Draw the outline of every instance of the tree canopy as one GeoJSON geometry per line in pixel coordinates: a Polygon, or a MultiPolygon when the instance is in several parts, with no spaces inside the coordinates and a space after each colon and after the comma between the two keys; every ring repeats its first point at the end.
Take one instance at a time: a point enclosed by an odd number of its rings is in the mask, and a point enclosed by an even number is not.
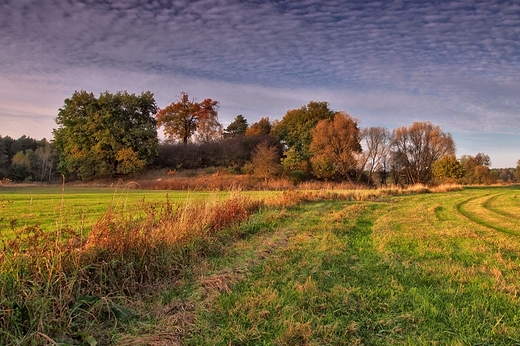
{"type": "Polygon", "coordinates": [[[454,154],[450,154],[442,157],[433,164],[433,175],[436,180],[442,182],[455,182],[464,176],[464,170],[463,166],[456,158],[454,154]]]}
{"type": "Polygon", "coordinates": [[[309,160],[312,155],[309,151],[309,147],[312,140],[312,131],[321,120],[327,120],[332,121],[336,113],[329,108],[329,104],[325,102],[310,101],[308,105],[287,111],[283,117],[274,127],[272,131],[279,139],[283,140],[288,147],[293,149],[294,153],[303,160],[309,160]]]}
{"type": "Polygon", "coordinates": [[[247,129],[248,129],[248,121],[241,113],[234,118],[233,122],[231,122],[225,130],[224,133],[224,138],[233,138],[237,136],[241,136],[245,134],[247,129]]]}
{"type": "Polygon", "coordinates": [[[262,117],[258,122],[254,123],[249,127],[247,129],[245,133],[245,135],[250,136],[255,136],[270,135],[272,127],[272,125],[269,119],[269,117],[262,117]]]}
{"type": "Polygon", "coordinates": [[[310,153],[312,153],[311,163],[315,172],[319,177],[330,178],[330,174],[338,174],[343,177],[351,180],[352,171],[356,169],[356,159],[355,154],[361,152],[361,147],[359,139],[359,129],[357,126],[357,120],[353,118],[345,112],[338,112],[332,121],[325,119],[320,121],[312,131],[312,141],[309,148],[310,153]]]}
{"type": "Polygon", "coordinates": [[[137,95],[122,91],[113,94],[108,91],[100,94],[99,98],[85,91],[76,91],[71,98],[66,99],[55,120],[58,128],[54,130],[54,142],[60,153],[59,171],[68,175],[72,174],[81,179],[131,173],[141,170],[145,165],[152,162],[158,152],[158,142],[156,122],[153,116],[158,109],[152,93],[148,91],[137,95]]]}
{"type": "Polygon", "coordinates": [[[202,127],[205,133],[213,133],[214,127],[222,127],[218,121],[218,110],[219,102],[208,98],[205,99],[201,102],[196,102],[195,99],[190,99],[186,92],[182,92],[179,97],[177,102],[173,102],[163,109],[161,109],[156,113],[157,124],[164,127],[164,133],[167,139],[173,141],[179,139],[186,145],[189,139],[202,127]]]}
{"type": "Polygon", "coordinates": [[[408,183],[412,184],[419,183],[429,183],[433,178],[433,163],[445,155],[455,154],[455,144],[450,134],[443,132],[439,126],[434,125],[430,122],[414,122],[408,127],[404,126],[393,130],[393,157],[397,167],[402,168],[402,172],[408,183]]]}

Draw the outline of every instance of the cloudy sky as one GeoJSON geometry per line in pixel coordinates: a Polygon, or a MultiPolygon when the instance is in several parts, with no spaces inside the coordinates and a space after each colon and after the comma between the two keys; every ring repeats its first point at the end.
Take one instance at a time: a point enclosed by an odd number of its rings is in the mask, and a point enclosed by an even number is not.
{"type": "Polygon", "coordinates": [[[360,127],[383,126],[391,129],[418,121],[430,121],[452,134],[457,145],[457,155],[484,153],[491,157],[493,167],[514,167],[520,156],[520,4],[516,1],[468,0],[451,1],[379,0],[334,1],[330,0],[111,0],[0,0],[0,135],[17,138],[23,134],[36,138],[51,138],[55,117],[64,100],[78,90],[93,92],[127,90],[133,93],[149,90],[154,93],[159,107],[169,105],[183,91],[201,100],[208,97],[220,101],[219,119],[226,126],[238,114],[243,114],[251,124],[264,116],[280,120],[287,110],[300,107],[312,100],[329,102],[331,109],[345,111],[358,119],[360,127]]]}

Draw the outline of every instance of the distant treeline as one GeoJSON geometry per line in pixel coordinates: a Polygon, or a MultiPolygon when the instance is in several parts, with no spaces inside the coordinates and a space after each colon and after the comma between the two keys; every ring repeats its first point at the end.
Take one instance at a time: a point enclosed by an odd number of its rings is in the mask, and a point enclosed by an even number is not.
{"type": "Polygon", "coordinates": [[[455,158],[455,144],[450,134],[430,122],[418,122],[391,130],[381,127],[359,127],[357,119],[342,111],[331,110],[328,103],[312,101],[297,109],[288,110],[281,120],[270,121],[267,116],[252,124],[240,113],[225,129],[218,120],[218,102],[208,98],[199,103],[182,92],[176,101],[162,109],[157,107],[152,93],[148,91],[137,95],[123,91],[115,93],[104,92],[98,97],[85,91],[78,91],[65,101],[55,120],[58,127],[53,132],[53,140],[37,140],[24,136],[17,139],[0,136],[0,178],[8,178],[14,181],[54,181],[64,175],[70,180],[83,180],[139,174],[148,169],[168,169],[172,171],[213,167],[219,167],[236,174],[247,173],[266,179],[284,177],[294,180],[317,179],[329,181],[347,181],[354,184],[402,184],[455,182],[466,184],[489,184],[497,181],[514,182],[520,179],[520,167],[514,168],[490,169],[491,159],[483,153],[455,158]],[[166,140],[160,143],[157,132],[159,128],[163,129],[166,140]]]}

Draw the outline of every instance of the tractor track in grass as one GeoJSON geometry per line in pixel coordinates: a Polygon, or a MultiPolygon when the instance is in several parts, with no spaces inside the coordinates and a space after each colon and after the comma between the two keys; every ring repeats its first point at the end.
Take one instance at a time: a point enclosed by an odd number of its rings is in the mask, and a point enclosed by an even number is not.
{"type": "Polygon", "coordinates": [[[471,208],[468,208],[473,201],[478,200],[484,200],[483,202],[479,202],[480,209],[486,210],[490,213],[494,214],[501,218],[506,218],[506,220],[501,220],[510,223],[511,219],[518,221],[517,217],[512,214],[505,211],[494,208],[490,205],[502,194],[485,194],[487,195],[468,198],[456,204],[457,212],[465,217],[472,222],[477,224],[494,230],[500,232],[516,236],[520,236],[520,231],[494,223],[490,217],[479,217],[475,210],[468,210],[471,208]]]}
{"type": "Polygon", "coordinates": [[[483,207],[492,212],[502,216],[516,220],[520,220],[520,216],[503,210],[493,206],[493,204],[497,199],[497,197],[504,197],[507,195],[503,194],[498,194],[493,196],[488,199],[483,203],[483,207]]]}

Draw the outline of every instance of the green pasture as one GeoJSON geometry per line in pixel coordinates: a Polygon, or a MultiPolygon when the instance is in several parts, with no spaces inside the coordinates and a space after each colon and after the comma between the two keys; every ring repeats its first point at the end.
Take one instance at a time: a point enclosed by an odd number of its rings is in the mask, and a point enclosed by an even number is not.
{"type": "MultiPolygon", "coordinates": [[[[9,237],[15,229],[32,226],[39,226],[46,231],[51,231],[69,227],[77,231],[87,232],[98,219],[110,208],[114,208],[120,212],[136,216],[140,214],[143,206],[157,203],[161,204],[168,199],[172,204],[211,198],[223,198],[231,193],[226,191],[218,192],[186,191],[145,190],[121,187],[117,188],[73,187],[66,186],[62,191],[62,186],[49,186],[47,187],[5,187],[0,190],[0,238],[9,237]]],[[[248,193],[258,197],[265,196],[266,192],[248,193]]]]}
{"type": "Polygon", "coordinates": [[[516,187],[503,188],[472,188],[444,193],[395,196],[376,202],[322,202],[306,204],[282,213],[265,213],[242,227],[250,230],[256,235],[227,249],[228,256],[207,260],[205,273],[198,273],[192,287],[173,297],[165,296],[170,305],[192,300],[195,307],[196,323],[185,338],[186,344],[193,345],[427,345],[520,345],[520,190],[516,187]]]}
{"type": "MultiPolygon", "coordinates": [[[[289,206],[264,207],[245,221],[202,241],[187,244],[186,255],[178,272],[166,282],[161,281],[139,296],[127,296],[116,301],[120,291],[98,298],[99,302],[107,301],[117,308],[113,315],[105,315],[93,306],[88,311],[90,324],[71,322],[71,331],[52,336],[57,341],[82,339],[84,344],[104,343],[118,345],[378,345],[520,345],[520,186],[504,187],[471,187],[449,192],[393,195],[371,191],[349,200],[326,199],[289,206]],[[120,312],[132,312],[121,318],[120,312]]],[[[162,207],[167,195],[173,204],[191,199],[224,197],[230,192],[147,191],[128,189],[49,188],[9,188],[0,190],[0,218],[3,232],[9,232],[13,218],[17,228],[35,223],[52,230],[66,225],[87,230],[110,206],[134,216],[146,202],[162,207]]],[[[250,192],[255,197],[270,198],[275,192],[250,192]]],[[[79,304],[86,309],[92,297],[88,296],[79,304]]],[[[23,295],[33,289],[33,281],[28,285],[23,295]]],[[[128,268],[135,268],[135,263],[128,263],[128,268]]],[[[18,345],[32,344],[16,341],[18,345]]]]}

